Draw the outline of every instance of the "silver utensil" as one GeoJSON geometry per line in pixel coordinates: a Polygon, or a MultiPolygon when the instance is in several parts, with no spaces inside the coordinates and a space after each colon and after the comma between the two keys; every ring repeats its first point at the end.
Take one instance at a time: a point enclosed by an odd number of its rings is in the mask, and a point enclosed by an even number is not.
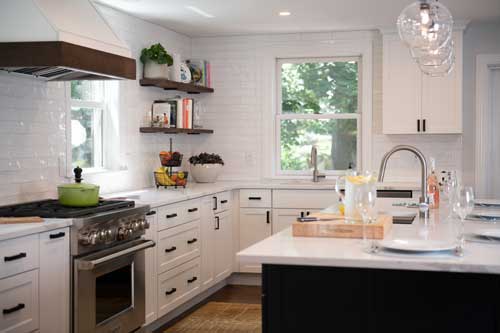
{"type": "Polygon", "coordinates": [[[477,214],[470,214],[465,218],[468,220],[480,221],[495,222],[500,222],[500,216],[493,216],[477,214]]]}

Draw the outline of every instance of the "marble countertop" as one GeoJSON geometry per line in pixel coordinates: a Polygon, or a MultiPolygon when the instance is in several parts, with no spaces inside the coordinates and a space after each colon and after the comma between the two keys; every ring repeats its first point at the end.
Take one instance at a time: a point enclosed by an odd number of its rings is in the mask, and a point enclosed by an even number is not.
{"type": "MultiPolygon", "coordinates": [[[[297,265],[307,265],[341,267],[438,271],[500,274],[500,243],[486,242],[466,242],[464,253],[462,257],[456,256],[453,251],[422,254],[411,254],[381,250],[376,255],[363,250],[362,239],[318,238],[293,237],[290,227],[239,252],[237,256],[240,262],[297,265]]],[[[449,210],[445,206],[439,210],[432,210],[430,216],[426,219],[417,217],[412,225],[394,225],[386,239],[421,239],[440,240],[453,242],[456,234],[457,220],[447,218],[449,210]]],[[[465,230],[466,234],[483,229],[500,229],[500,224],[489,222],[481,222],[465,221],[465,230]]]]}
{"type": "MultiPolygon", "coordinates": [[[[156,207],[196,198],[221,192],[230,190],[245,189],[281,189],[314,190],[334,190],[335,182],[327,180],[317,183],[307,180],[284,181],[222,181],[214,183],[190,183],[184,188],[166,188],[149,188],[132,191],[113,193],[104,195],[105,198],[124,198],[136,201],[137,203],[150,205],[152,207],[156,207]]],[[[391,190],[419,190],[419,185],[415,183],[384,183],[377,184],[378,189],[391,190]]]]}
{"type": "Polygon", "coordinates": [[[73,223],[71,219],[44,219],[44,222],[36,223],[10,224],[0,225],[0,241],[15,238],[24,236],[32,234],[44,232],[52,230],[69,226],[73,223]]]}

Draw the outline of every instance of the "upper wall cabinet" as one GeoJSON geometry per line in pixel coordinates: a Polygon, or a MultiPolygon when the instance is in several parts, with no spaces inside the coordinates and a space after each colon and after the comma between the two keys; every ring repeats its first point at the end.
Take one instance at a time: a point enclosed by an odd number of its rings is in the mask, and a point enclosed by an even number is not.
{"type": "Polygon", "coordinates": [[[462,31],[455,31],[453,37],[454,38],[456,59],[454,69],[447,77],[431,77],[422,73],[411,56],[408,48],[400,39],[397,33],[388,33],[383,35],[383,134],[445,134],[462,133],[462,31]]]}

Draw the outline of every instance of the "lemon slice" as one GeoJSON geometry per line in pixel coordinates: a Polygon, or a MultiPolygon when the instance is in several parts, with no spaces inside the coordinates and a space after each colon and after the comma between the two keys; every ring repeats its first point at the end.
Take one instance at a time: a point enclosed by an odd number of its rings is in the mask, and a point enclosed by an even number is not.
{"type": "Polygon", "coordinates": [[[360,185],[367,184],[374,181],[374,177],[370,176],[366,176],[358,175],[356,176],[348,176],[346,177],[347,181],[356,185],[360,185]]]}

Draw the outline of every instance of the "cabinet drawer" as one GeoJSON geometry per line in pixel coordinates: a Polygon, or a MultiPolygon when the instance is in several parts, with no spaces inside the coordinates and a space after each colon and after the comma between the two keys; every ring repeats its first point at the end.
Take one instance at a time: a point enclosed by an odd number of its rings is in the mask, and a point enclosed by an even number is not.
{"type": "Polygon", "coordinates": [[[159,317],[164,315],[198,294],[200,290],[200,276],[201,272],[200,267],[200,259],[197,258],[162,274],[158,278],[158,311],[159,317]]]}
{"type": "Polygon", "coordinates": [[[335,204],[338,202],[338,196],[334,190],[273,190],[273,208],[299,208],[322,209],[326,208],[335,204]]]}
{"type": "Polygon", "coordinates": [[[231,205],[231,192],[228,191],[215,194],[214,197],[216,198],[217,204],[215,208],[215,213],[217,213],[225,211],[230,209],[231,205]]]}
{"type": "Polygon", "coordinates": [[[0,278],[9,276],[37,268],[39,265],[39,257],[38,252],[39,242],[39,238],[38,234],[12,239],[0,242],[0,278]]]}
{"type": "Polygon", "coordinates": [[[241,189],[240,192],[240,207],[257,208],[264,208],[271,207],[271,190],[267,189],[241,189]]]}
{"type": "Polygon", "coordinates": [[[163,231],[158,234],[157,256],[158,260],[158,273],[164,272],[190,260],[200,255],[200,225],[199,220],[197,221],[191,222],[172,228],[163,231]]]}
{"type": "Polygon", "coordinates": [[[158,229],[162,230],[174,227],[200,218],[200,214],[201,202],[199,199],[195,199],[175,204],[164,206],[158,209],[158,229]]]}
{"type": "Polygon", "coordinates": [[[32,270],[11,277],[0,280],[0,312],[0,332],[5,333],[18,333],[30,332],[39,328],[39,315],[38,282],[38,270],[32,270]]]}

